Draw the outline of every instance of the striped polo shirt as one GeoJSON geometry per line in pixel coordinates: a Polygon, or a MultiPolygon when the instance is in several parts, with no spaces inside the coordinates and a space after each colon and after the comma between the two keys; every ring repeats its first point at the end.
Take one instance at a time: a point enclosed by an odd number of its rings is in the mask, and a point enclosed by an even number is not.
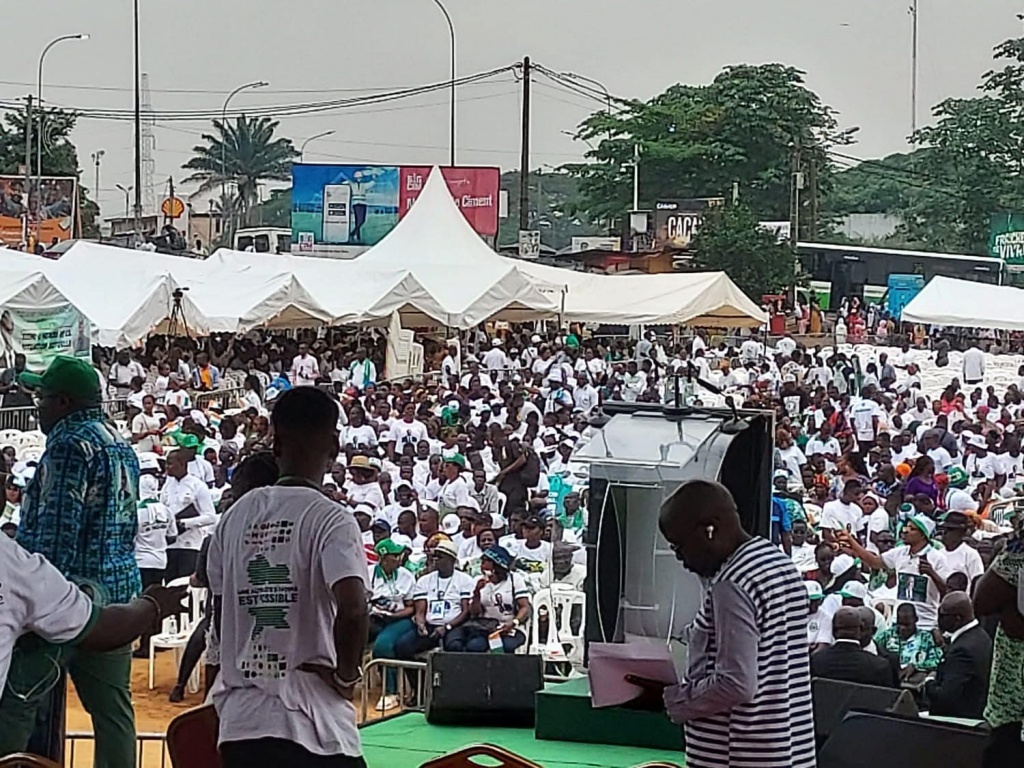
{"type": "MultiPolygon", "coordinates": [[[[764,539],[755,537],[741,545],[713,579],[713,583],[730,582],[750,597],[754,605],[759,639],[757,649],[757,692],[752,702],[739,705],[722,714],[685,722],[687,768],[815,768],[815,748],[806,628],[808,610],[806,590],[790,559],[780,550],[764,539]]],[[[729,630],[715,626],[709,589],[691,629],[691,638],[703,637],[704,649],[692,648],[690,677],[707,677],[714,673],[717,632],[729,630]],[[695,661],[703,666],[703,671],[692,668],[695,661]]]]}

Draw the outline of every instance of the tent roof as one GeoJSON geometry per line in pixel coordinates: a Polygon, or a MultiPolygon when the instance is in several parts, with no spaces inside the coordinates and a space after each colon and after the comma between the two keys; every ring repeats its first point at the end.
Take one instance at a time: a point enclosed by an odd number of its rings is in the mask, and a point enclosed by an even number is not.
{"type": "Polygon", "coordinates": [[[6,308],[31,310],[73,304],[42,272],[21,263],[4,264],[0,254],[0,306],[6,308]]]}
{"type": "MultiPolygon", "coordinates": [[[[435,167],[411,209],[379,243],[357,258],[355,262],[370,265],[378,269],[408,269],[442,307],[443,318],[435,318],[452,327],[469,328],[491,318],[516,321],[547,317],[557,314],[558,304],[541,291],[536,281],[527,277],[516,262],[499,256],[476,233],[456,205],[440,170],[435,167]]],[[[402,317],[407,323],[417,324],[417,318],[402,317]]]]}
{"type": "Polygon", "coordinates": [[[990,328],[1008,330],[1024,330],[1024,290],[1007,286],[999,286],[935,275],[928,283],[904,308],[901,315],[901,321],[950,326],[990,328]]]}

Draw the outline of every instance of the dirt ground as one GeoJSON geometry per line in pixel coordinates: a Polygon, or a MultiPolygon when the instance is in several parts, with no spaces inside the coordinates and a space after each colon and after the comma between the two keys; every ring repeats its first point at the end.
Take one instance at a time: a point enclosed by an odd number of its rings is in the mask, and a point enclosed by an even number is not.
{"type": "MultiPolygon", "coordinates": [[[[174,705],[167,700],[176,679],[177,669],[173,652],[163,652],[156,655],[154,680],[155,686],[153,690],[148,690],[148,660],[133,660],[132,671],[133,702],[136,718],[136,733],[141,734],[165,734],[169,722],[180,713],[203,703],[202,693],[193,694],[186,692],[185,701],[174,705]]],[[[69,680],[69,686],[66,729],[68,733],[92,733],[92,726],[90,718],[83,708],[69,680]]],[[[67,768],[91,768],[93,749],[91,740],[68,740],[65,757],[67,768]]],[[[141,747],[142,755],[138,768],[169,768],[171,762],[164,756],[162,742],[144,742],[141,747]]],[[[372,695],[370,707],[376,700],[376,695],[372,695]]],[[[376,718],[378,714],[371,712],[370,719],[376,718]]],[[[357,696],[356,703],[358,708],[361,699],[357,696]]]]}

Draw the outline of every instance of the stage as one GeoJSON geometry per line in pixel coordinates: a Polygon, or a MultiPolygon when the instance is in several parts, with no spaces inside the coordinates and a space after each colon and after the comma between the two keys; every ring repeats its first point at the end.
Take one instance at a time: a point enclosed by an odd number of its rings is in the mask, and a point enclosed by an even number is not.
{"type": "Polygon", "coordinates": [[[365,759],[369,768],[418,768],[425,761],[473,744],[488,743],[503,747],[548,768],[631,768],[648,762],[663,761],[684,766],[684,756],[682,752],[559,741],[537,740],[532,729],[498,728],[482,728],[429,725],[421,713],[408,713],[368,724],[360,729],[365,759]]]}

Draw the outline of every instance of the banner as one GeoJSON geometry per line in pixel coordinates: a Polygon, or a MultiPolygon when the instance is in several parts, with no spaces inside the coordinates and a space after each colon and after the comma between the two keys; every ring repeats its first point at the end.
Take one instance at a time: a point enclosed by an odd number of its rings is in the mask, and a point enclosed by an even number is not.
{"type": "Polygon", "coordinates": [[[14,353],[26,354],[27,366],[30,370],[40,371],[46,368],[54,356],[60,354],[91,359],[91,327],[86,317],[69,303],[57,307],[33,309],[23,308],[5,308],[0,316],[0,342],[3,346],[1,356],[6,367],[12,366],[14,353]]]}
{"type": "Polygon", "coordinates": [[[990,223],[989,254],[994,257],[1000,259],[1008,266],[1024,266],[1024,214],[1016,213],[1000,213],[991,216],[990,223]]]}
{"type": "Polygon", "coordinates": [[[690,249],[695,235],[702,223],[708,209],[724,203],[724,198],[702,198],[677,200],[660,201],[655,204],[654,219],[654,249],[669,248],[684,250],[690,249]]]}
{"type": "Polygon", "coordinates": [[[25,223],[26,205],[32,210],[29,219],[29,231],[38,231],[38,241],[46,247],[55,241],[61,242],[72,238],[74,230],[77,179],[73,178],[43,177],[40,186],[41,194],[37,194],[34,178],[31,194],[26,201],[24,176],[0,176],[0,244],[15,246],[26,240],[25,223]]]}
{"type": "MultiPolygon", "coordinates": [[[[294,251],[303,252],[319,251],[339,256],[353,257],[382,240],[411,207],[429,176],[431,168],[363,165],[317,165],[295,164],[292,173],[292,239],[294,251]]],[[[456,203],[477,233],[487,236],[497,235],[500,173],[497,168],[456,167],[441,169],[456,203]]]]}

